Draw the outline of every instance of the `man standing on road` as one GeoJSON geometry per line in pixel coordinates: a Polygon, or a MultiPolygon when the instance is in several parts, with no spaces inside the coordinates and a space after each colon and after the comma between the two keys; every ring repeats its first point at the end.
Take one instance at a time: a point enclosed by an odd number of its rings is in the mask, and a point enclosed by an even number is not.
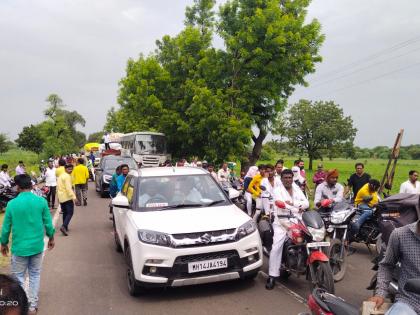
{"type": "Polygon", "coordinates": [[[388,291],[390,281],[392,280],[393,271],[397,263],[401,263],[398,281],[398,292],[396,296],[396,301],[385,315],[413,315],[420,314],[420,300],[417,294],[408,292],[403,288],[408,280],[414,278],[420,278],[420,221],[417,222],[395,229],[390,236],[385,256],[379,264],[377,280],[376,295],[368,300],[376,302],[376,307],[380,307],[383,303],[388,291]]]}
{"type": "Polygon", "coordinates": [[[36,195],[31,193],[32,185],[30,176],[23,174],[15,177],[15,182],[19,191],[19,195],[8,203],[2,228],[1,239],[1,251],[3,256],[7,256],[9,251],[8,245],[9,241],[10,233],[12,233],[12,248],[11,271],[14,276],[20,283],[22,287],[24,287],[26,271],[29,277],[29,288],[28,293],[30,306],[29,307],[30,314],[36,314],[37,310],[41,268],[44,245],[44,233],[49,237],[48,245],[48,249],[54,248],[54,229],[48,205],[45,199],[36,195]]]}
{"type": "Polygon", "coordinates": [[[45,184],[49,189],[47,196],[47,200],[49,205],[52,209],[56,209],[55,204],[56,192],[57,180],[56,173],[56,169],[54,166],[54,160],[50,159],[49,161],[48,159],[48,165],[45,172],[45,184]]]}
{"type": "Polygon", "coordinates": [[[345,190],[344,195],[347,195],[350,189],[352,188],[353,190],[353,198],[355,198],[356,197],[358,192],[364,185],[368,183],[371,177],[369,174],[364,172],[364,164],[359,162],[355,164],[355,168],[356,172],[349,177],[348,181],[348,185],[345,190]]]}
{"type": "Polygon", "coordinates": [[[2,185],[5,187],[11,187],[11,178],[8,173],[8,166],[7,164],[3,164],[1,167],[0,178],[0,185],[2,185]]]}
{"type": "Polygon", "coordinates": [[[18,164],[18,165],[15,170],[17,176],[18,175],[26,174],[26,171],[25,166],[23,161],[19,161],[18,164]]]}
{"type": "Polygon", "coordinates": [[[401,184],[400,189],[400,193],[420,194],[420,182],[416,179],[418,179],[418,172],[414,170],[410,170],[412,171],[409,171],[409,180],[401,184]]]}
{"type": "Polygon", "coordinates": [[[59,178],[64,172],[65,174],[65,169],[66,161],[63,159],[59,159],[58,164],[58,168],[56,168],[56,178],[59,178]]]}
{"type": "Polygon", "coordinates": [[[73,181],[73,183],[75,187],[76,196],[77,200],[76,202],[76,206],[81,206],[83,200],[83,206],[87,206],[87,193],[89,176],[89,172],[88,168],[84,165],[84,159],[82,158],[78,158],[76,167],[74,169],[72,173],[73,181]]]}
{"type": "Polygon", "coordinates": [[[61,209],[63,213],[63,223],[60,229],[63,235],[68,236],[68,227],[74,212],[74,201],[77,201],[76,196],[73,190],[71,174],[73,170],[73,165],[68,163],[65,167],[65,172],[58,178],[57,183],[57,193],[60,204],[61,209]]]}

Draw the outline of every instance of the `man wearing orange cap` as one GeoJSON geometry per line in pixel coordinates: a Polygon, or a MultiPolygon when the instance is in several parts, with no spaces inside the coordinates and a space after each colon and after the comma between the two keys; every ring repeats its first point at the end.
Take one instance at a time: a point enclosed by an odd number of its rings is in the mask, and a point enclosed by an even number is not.
{"type": "Polygon", "coordinates": [[[318,185],[316,189],[314,203],[316,207],[329,208],[332,203],[337,203],[343,201],[344,187],[340,184],[338,182],[339,173],[337,169],[329,170],[326,176],[326,180],[322,183],[318,185]]]}

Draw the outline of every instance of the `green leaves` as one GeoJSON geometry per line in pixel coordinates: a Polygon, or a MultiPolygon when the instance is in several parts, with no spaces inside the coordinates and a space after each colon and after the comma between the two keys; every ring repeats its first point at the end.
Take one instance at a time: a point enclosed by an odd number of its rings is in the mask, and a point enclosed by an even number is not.
{"type": "Polygon", "coordinates": [[[346,151],[352,154],[353,141],[357,131],[353,126],[353,122],[350,116],[344,116],[343,111],[338,105],[331,101],[323,101],[313,102],[306,100],[301,100],[290,108],[289,113],[279,125],[285,126],[285,136],[288,138],[290,146],[307,153],[310,159],[310,170],[311,168],[311,162],[314,157],[322,157],[323,155],[332,156],[338,152],[346,151]]]}
{"type": "Polygon", "coordinates": [[[317,20],[305,24],[307,1],[297,1],[259,0],[231,0],[222,5],[217,15],[214,11],[215,0],[195,0],[192,6],[186,9],[185,29],[175,37],[165,36],[156,42],[157,48],[154,54],[145,57],[141,55],[137,60],[128,60],[126,75],[120,82],[119,102],[120,108],[109,112],[105,129],[123,132],[154,130],[166,133],[169,141],[169,148],[175,157],[198,156],[219,161],[229,158],[235,159],[245,157],[252,139],[254,143],[250,160],[253,164],[261,152],[262,144],[278,113],[285,109],[287,98],[293,91],[296,84],[305,84],[304,76],[316,70],[314,64],[322,59],[317,53],[323,40],[317,20]],[[219,50],[211,45],[214,31],[223,40],[224,48],[219,50]],[[253,135],[252,128],[258,131],[259,137],[253,135]]]}

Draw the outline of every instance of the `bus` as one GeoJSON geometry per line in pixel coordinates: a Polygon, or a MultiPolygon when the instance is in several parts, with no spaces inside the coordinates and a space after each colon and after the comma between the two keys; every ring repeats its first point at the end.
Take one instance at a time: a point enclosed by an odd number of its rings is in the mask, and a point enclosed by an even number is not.
{"type": "Polygon", "coordinates": [[[127,156],[132,156],[137,162],[143,166],[159,166],[159,164],[163,164],[166,160],[171,159],[171,155],[167,153],[167,141],[165,135],[166,134],[153,132],[134,132],[122,135],[119,139],[121,146],[121,154],[127,156]]]}

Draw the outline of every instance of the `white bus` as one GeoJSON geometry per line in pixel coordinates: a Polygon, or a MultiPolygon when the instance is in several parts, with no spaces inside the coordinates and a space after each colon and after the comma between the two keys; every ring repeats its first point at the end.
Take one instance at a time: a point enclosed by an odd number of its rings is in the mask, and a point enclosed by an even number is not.
{"type": "Polygon", "coordinates": [[[135,159],[137,163],[141,163],[144,166],[157,166],[161,163],[163,163],[172,157],[167,152],[167,143],[165,135],[163,133],[149,132],[133,132],[120,136],[121,151],[122,155],[131,156],[135,159]]]}

